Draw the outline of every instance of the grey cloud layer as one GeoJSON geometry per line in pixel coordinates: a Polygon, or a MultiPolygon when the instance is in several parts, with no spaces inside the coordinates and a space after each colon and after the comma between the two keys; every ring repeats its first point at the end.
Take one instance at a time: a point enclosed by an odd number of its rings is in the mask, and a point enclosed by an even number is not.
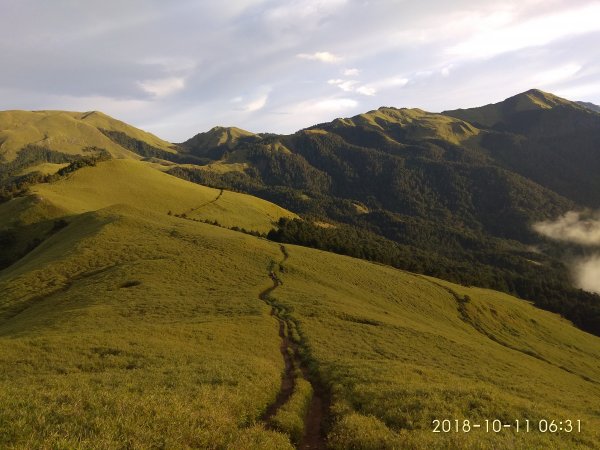
{"type": "Polygon", "coordinates": [[[487,103],[535,86],[600,103],[600,50],[597,43],[600,24],[585,19],[600,3],[592,1],[511,1],[499,5],[466,0],[451,2],[413,2],[393,0],[230,0],[226,2],[137,0],[94,2],[25,0],[0,0],[4,25],[0,31],[0,52],[4,60],[0,78],[1,109],[99,109],[177,142],[217,124],[236,125],[256,131],[289,132],[319,122],[383,106],[416,106],[434,110],[487,103]],[[555,23],[559,16],[567,18],[559,29],[544,26],[555,23]],[[533,46],[522,44],[530,27],[533,46]],[[521,33],[519,43],[508,39],[516,32],[521,33]],[[482,48],[496,49],[488,54],[477,53],[482,48]],[[492,45],[501,39],[503,46],[492,45]]]}

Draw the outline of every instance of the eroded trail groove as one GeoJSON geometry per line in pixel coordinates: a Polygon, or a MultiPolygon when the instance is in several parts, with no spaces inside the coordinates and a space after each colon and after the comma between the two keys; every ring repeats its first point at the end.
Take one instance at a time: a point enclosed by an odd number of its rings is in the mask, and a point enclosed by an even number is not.
{"type": "Polygon", "coordinates": [[[215,198],[200,205],[196,207],[190,209],[180,214],[175,214],[175,216],[180,217],[187,218],[186,216],[203,208],[218,201],[221,197],[223,195],[224,189],[220,189],[219,192],[215,198]]]}
{"type": "MultiPolygon", "coordinates": [[[[271,306],[271,314],[279,322],[279,335],[281,339],[280,351],[284,360],[284,371],[281,388],[274,402],[267,408],[262,418],[269,428],[274,428],[270,421],[289,400],[293,393],[296,385],[296,377],[300,376],[310,384],[313,392],[304,420],[304,431],[301,438],[296,443],[298,448],[307,450],[314,449],[326,449],[326,433],[325,426],[328,420],[330,405],[330,395],[323,385],[313,377],[301,358],[301,343],[297,342],[290,338],[291,332],[295,325],[282,306],[277,304],[269,295],[282,284],[274,264],[269,271],[269,275],[274,284],[259,294],[260,299],[271,306]]],[[[288,258],[288,252],[284,245],[279,245],[283,258],[279,264],[279,271],[284,272],[284,264],[288,258]]]]}
{"type": "MultiPolygon", "coordinates": [[[[278,317],[273,306],[271,310],[271,315],[275,317],[279,323],[279,335],[281,339],[280,351],[284,360],[284,372],[282,378],[281,388],[274,402],[270,405],[262,416],[262,420],[268,423],[278,410],[282,406],[288,401],[294,389],[295,383],[294,371],[295,365],[289,350],[291,346],[290,340],[287,334],[286,325],[285,321],[278,317]]],[[[273,280],[274,285],[263,291],[259,294],[259,298],[269,304],[269,294],[279,286],[278,281],[273,280]]]]}

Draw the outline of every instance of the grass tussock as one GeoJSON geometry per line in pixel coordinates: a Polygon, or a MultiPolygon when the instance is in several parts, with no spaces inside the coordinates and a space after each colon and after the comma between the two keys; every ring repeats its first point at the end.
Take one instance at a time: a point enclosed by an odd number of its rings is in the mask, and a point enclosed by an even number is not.
{"type": "Polygon", "coordinates": [[[274,428],[289,435],[291,439],[295,444],[299,444],[304,432],[304,422],[313,394],[312,385],[299,374],[297,374],[294,390],[288,402],[280,408],[275,416],[271,418],[271,422],[274,428]]]}

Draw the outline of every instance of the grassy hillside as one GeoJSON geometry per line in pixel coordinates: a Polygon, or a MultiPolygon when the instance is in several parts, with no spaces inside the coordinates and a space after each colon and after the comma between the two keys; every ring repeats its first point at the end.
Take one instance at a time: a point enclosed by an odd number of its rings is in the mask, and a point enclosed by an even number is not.
{"type": "MultiPolygon", "coordinates": [[[[306,368],[306,376],[322,400],[318,425],[326,429],[328,445],[334,448],[593,448],[600,438],[600,339],[575,329],[568,322],[509,296],[486,290],[461,287],[354,259],[296,246],[279,247],[277,243],[150,210],[150,199],[141,197],[139,208],[123,203],[70,217],[64,226],[18,262],[0,273],[0,384],[0,446],[11,448],[259,448],[286,449],[303,436],[302,412],[312,391],[303,378],[296,379],[294,391],[271,421],[264,414],[278,396],[285,367],[282,351],[298,353],[306,368]],[[515,420],[582,419],[582,433],[462,433],[432,434],[432,419],[515,420]],[[283,284],[259,296],[272,283],[267,274],[274,268],[283,284]],[[281,325],[291,344],[282,350],[281,325]]],[[[64,181],[78,184],[72,195],[92,195],[74,178],[64,181]]],[[[77,210],[79,203],[64,204],[77,210]]],[[[89,171],[104,171],[102,165],[89,171]]]]}
{"type": "Polygon", "coordinates": [[[463,287],[352,259],[287,245],[288,259],[282,287],[274,296],[287,311],[307,349],[307,356],[332,392],[333,426],[329,435],[333,448],[556,448],[594,448],[599,440],[600,411],[598,407],[600,396],[600,339],[575,329],[560,317],[536,309],[528,303],[493,291],[463,287]],[[582,418],[588,432],[578,435],[544,436],[539,433],[518,434],[513,431],[487,434],[483,432],[432,434],[432,420],[445,418],[483,422],[486,418],[500,420],[562,418],[582,418]]]}
{"type": "Polygon", "coordinates": [[[329,124],[322,124],[310,129],[322,129],[338,133],[347,138],[349,142],[363,145],[367,142],[363,140],[353,142],[353,137],[357,138],[361,131],[370,130],[372,138],[376,135],[372,132],[382,132],[378,139],[387,139],[390,143],[401,144],[406,141],[415,141],[431,139],[440,139],[453,144],[458,145],[465,142],[479,134],[479,130],[469,123],[452,117],[431,113],[418,109],[380,107],[376,110],[350,118],[336,120],[329,124]]]}
{"type": "Polygon", "coordinates": [[[280,217],[293,217],[293,214],[269,202],[243,194],[227,192],[220,196],[220,190],[194,184],[163,173],[142,162],[130,160],[112,160],[100,164],[96,167],[85,168],[75,172],[67,178],[54,183],[36,185],[31,191],[43,200],[63,210],[75,214],[97,210],[116,204],[122,204],[148,211],[177,214],[186,214],[190,217],[201,220],[216,220],[227,226],[237,226],[266,233],[280,217]]]}
{"type": "Polygon", "coordinates": [[[1,111],[0,116],[0,155],[9,161],[13,160],[21,149],[31,144],[68,154],[83,154],[84,149],[93,147],[105,149],[116,157],[137,158],[134,154],[109,139],[101,130],[120,132],[149,145],[173,153],[172,145],[149,133],[143,131],[96,111],[84,113],[60,111],[1,111]]]}
{"type": "Polygon", "coordinates": [[[366,250],[348,252],[347,237],[353,234],[370,235],[380,243],[387,241],[387,248],[402,247],[397,267],[447,279],[502,291],[535,301],[536,306],[562,314],[584,329],[600,335],[600,296],[577,290],[567,266],[557,256],[560,252],[534,231],[532,224],[544,220],[552,220],[568,211],[600,206],[600,152],[600,115],[575,103],[538,90],[531,90],[492,105],[435,114],[416,109],[385,107],[349,118],[338,119],[287,135],[261,135],[240,139],[233,145],[202,150],[212,163],[196,168],[189,166],[170,167],[169,173],[198,183],[245,192],[270,200],[301,215],[309,221],[336,223],[348,233],[328,233],[329,246],[309,232],[286,241],[390,263],[385,249],[374,251],[377,243],[351,244],[366,250]],[[355,204],[364,205],[368,213],[357,212],[355,204]]]}
{"type": "Polygon", "coordinates": [[[1,374],[0,446],[18,448],[273,448],[290,448],[287,438],[256,424],[259,413],[277,392],[282,365],[276,328],[266,306],[257,299],[257,292],[268,282],[264,275],[270,257],[277,257],[277,248],[264,241],[222,229],[161,214],[142,219],[139,211],[116,207],[82,215],[1,276],[0,366],[1,374]]]}
{"type": "Polygon", "coordinates": [[[509,123],[515,114],[531,111],[548,110],[561,106],[572,107],[577,104],[548,93],[535,89],[519,94],[497,103],[473,108],[444,111],[442,114],[453,117],[459,118],[480,126],[487,127],[493,127],[501,123],[509,123]]]}
{"type": "MultiPolygon", "coordinates": [[[[170,168],[197,182],[208,176],[215,189],[170,176],[156,160],[174,151],[149,137],[121,128],[107,129],[106,116],[91,114],[70,119],[98,130],[113,145],[139,152],[155,162],[133,158],[74,160],[33,146],[19,155],[9,169],[20,171],[41,154],[52,164],[70,164],[58,176],[35,178],[0,207],[0,448],[130,448],[289,449],[296,448],[377,449],[597,448],[600,434],[600,338],[575,328],[569,321],[500,292],[450,282],[285,242],[296,242],[387,262],[407,262],[416,270],[496,283],[508,291],[535,292],[561,307],[581,308],[572,315],[593,322],[594,298],[590,293],[581,304],[572,299],[583,292],[563,289],[564,267],[550,256],[531,252],[523,225],[573,206],[572,202],[493,163],[485,136],[498,135],[462,121],[420,111],[385,108],[283,137],[217,130],[217,173],[172,160],[170,168]],[[310,220],[281,220],[281,244],[224,227],[266,232],[280,219],[298,216],[270,202],[221,188],[255,191],[303,212],[310,220]],[[435,420],[458,421],[460,431],[434,432],[435,420]],[[486,419],[491,427],[497,420],[512,427],[486,431],[486,419]],[[546,426],[561,422],[564,430],[539,431],[546,426]]],[[[526,111],[559,113],[564,105],[553,106],[551,98],[526,111]]],[[[593,127],[595,115],[578,109],[572,114],[593,127]]],[[[533,135],[559,115],[530,124],[533,135]]],[[[47,122],[69,120],[60,113],[47,122]]]]}

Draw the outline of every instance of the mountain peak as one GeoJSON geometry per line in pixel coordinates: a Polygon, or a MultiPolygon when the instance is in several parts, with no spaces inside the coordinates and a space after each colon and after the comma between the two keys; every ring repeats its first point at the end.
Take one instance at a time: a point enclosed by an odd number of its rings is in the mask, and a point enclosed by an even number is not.
{"type": "Polygon", "coordinates": [[[13,160],[21,150],[29,145],[33,145],[68,154],[81,154],[88,148],[93,147],[105,149],[115,157],[137,158],[133,153],[107,136],[106,132],[121,133],[131,138],[161,150],[172,152],[171,144],[149,133],[129,125],[98,111],[79,112],[55,110],[42,110],[34,111],[13,110],[9,111],[0,111],[0,154],[8,161],[13,160]]]}
{"type": "Polygon", "coordinates": [[[572,105],[572,102],[569,101],[554,95],[537,89],[532,89],[504,100],[508,103],[514,102],[515,111],[538,109],[550,109],[556,106],[565,105],[572,105]]]}
{"type": "Polygon", "coordinates": [[[194,152],[195,154],[202,155],[211,149],[224,147],[230,149],[234,147],[240,140],[251,138],[261,139],[258,135],[240,128],[234,127],[215,126],[206,132],[201,132],[183,143],[182,146],[194,152]]]}
{"type": "Polygon", "coordinates": [[[500,102],[473,108],[452,110],[442,112],[442,114],[462,119],[470,122],[474,124],[486,127],[493,127],[498,124],[510,121],[515,114],[527,111],[548,110],[561,106],[571,107],[578,109],[583,109],[580,105],[552,94],[543,91],[538,89],[531,89],[508,98],[500,102]]]}

